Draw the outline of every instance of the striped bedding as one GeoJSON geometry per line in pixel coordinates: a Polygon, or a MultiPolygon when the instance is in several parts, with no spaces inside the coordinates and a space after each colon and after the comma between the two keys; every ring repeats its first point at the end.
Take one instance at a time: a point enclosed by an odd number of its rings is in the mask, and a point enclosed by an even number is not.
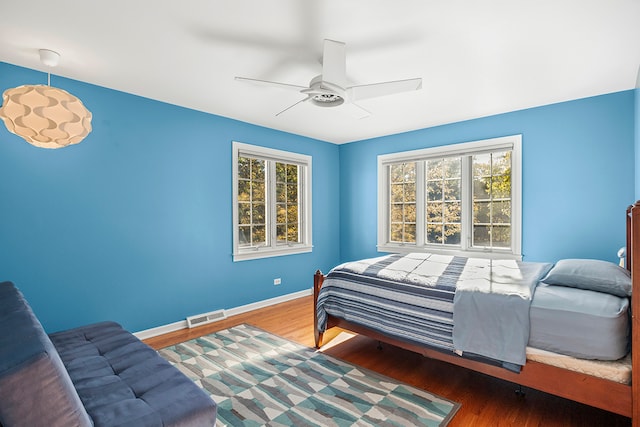
{"type": "MultiPolygon", "coordinates": [[[[510,269],[493,261],[424,253],[390,255],[342,264],[331,270],[324,281],[318,297],[317,310],[319,331],[324,333],[328,314],[385,334],[411,342],[447,351],[466,350],[458,345],[462,338],[470,344],[485,347],[485,341],[473,342],[476,338],[490,336],[494,330],[507,329],[512,336],[514,328],[506,328],[500,325],[513,325],[513,318],[486,319],[480,307],[478,315],[491,325],[475,325],[471,315],[454,316],[454,307],[459,305],[465,308],[465,313],[476,309],[471,306],[478,300],[487,301],[496,307],[487,307],[488,312],[506,312],[500,307],[509,300],[527,300],[524,305],[518,301],[510,317],[525,308],[528,318],[528,305],[533,288],[548,269],[548,264],[527,263],[523,268],[510,269]],[[462,331],[459,319],[456,329],[453,324],[456,317],[467,323],[462,331]]],[[[511,360],[507,357],[495,357],[505,355],[503,342],[497,345],[496,350],[489,349],[486,354],[476,353],[489,358],[519,365],[520,355],[511,360]]],[[[522,326],[523,341],[526,346],[528,336],[528,324],[522,326]]],[[[518,345],[517,352],[521,350],[523,363],[525,348],[518,345]]]]}
{"type": "Polygon", "coordinates": [[[319,330],[323,333],[326,328],[327,314],[341,318],[391,336],[404,337],[406,340],[450,351],[454,350],[452,337],[453,325],[453,301],[455,293],[456,259],[443,258],[441,264],[437,265],[438,260],[434,259],[434,267],[428,275],[411,273],[421,263],[420,259],[395,254],[376,258],[342,264],[331,270],[325,279],[318,298],[317,309],[319,330]]]}

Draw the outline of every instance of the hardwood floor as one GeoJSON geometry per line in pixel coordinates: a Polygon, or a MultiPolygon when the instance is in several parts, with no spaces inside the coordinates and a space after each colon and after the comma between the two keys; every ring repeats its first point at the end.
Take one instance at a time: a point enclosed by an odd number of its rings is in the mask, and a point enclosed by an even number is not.
{"type": "MultiPolygon", "coordinates": [[[[431,360],[417,354],[390,346],[384,346],[382,350],[377,350],[377,342],[362,336],[356,336],[326,350],[326,353],[434,393],[462,404],[461,408],[449,425],[453,427],[539,426],[550,427],[604,427],[631,427],[631,419],[531,389],[525,389],[526,397],[516,396],[516,385],[442,362],[431,360]]],[[[192,329],[185,329],[145,340],[147,344],[157,349],[165,347],[238,324],[247,323],[307,346],[313,347],[313,302],[310,296],[231,317],[215,323],[192,329]]],[[[324,342],[328,342],[342,331],[335,328],[326,333],[324,342]]]]}

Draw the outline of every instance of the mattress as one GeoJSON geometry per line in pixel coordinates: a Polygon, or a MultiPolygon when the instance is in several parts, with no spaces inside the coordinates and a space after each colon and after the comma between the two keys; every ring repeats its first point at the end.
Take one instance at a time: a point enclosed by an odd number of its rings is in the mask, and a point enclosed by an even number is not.
{"type": "Polygon", "coordinates": [[[630,384],[631,380],[632,366],[631,353],[618,360],[609,361],[581,359],[534,348],[527,346],[527,360],[541,363],[605,379],[623,384],[630,384]]]}
{"type": "Polygon", "coordinates": [[[599,292],[539,283],[537,287],[530,308],[530,325],[529,346],[582,359],[619,360],[629,352],[629,336],[630,328],[629,299],[599,292]]]}

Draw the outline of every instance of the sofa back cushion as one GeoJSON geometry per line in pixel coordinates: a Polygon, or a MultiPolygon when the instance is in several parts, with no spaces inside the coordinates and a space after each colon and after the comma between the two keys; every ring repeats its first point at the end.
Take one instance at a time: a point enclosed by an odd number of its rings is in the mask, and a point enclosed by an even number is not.
{"type": "Polygon", "coordinates": [[[54,346],[22,294],[11,282],[1,282],[0,287],[0,426],[89,426],[93,425],[54,346]]]}

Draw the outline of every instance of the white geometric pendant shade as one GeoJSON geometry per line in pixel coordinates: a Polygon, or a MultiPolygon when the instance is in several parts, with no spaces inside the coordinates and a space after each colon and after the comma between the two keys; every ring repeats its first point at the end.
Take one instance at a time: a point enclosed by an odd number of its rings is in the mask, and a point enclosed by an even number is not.
{"type": "Polygon", "coordinates": [[[84,139],[92,130],[91,123],[92,115],[77,97],[61,89],[44,85],[26,85],[6,90],[3,95],[3,104],[0,110],[0,115],[9,131],[23,138],[33,145],[43,148],[59,148],[78,143],[84,139]]]}

